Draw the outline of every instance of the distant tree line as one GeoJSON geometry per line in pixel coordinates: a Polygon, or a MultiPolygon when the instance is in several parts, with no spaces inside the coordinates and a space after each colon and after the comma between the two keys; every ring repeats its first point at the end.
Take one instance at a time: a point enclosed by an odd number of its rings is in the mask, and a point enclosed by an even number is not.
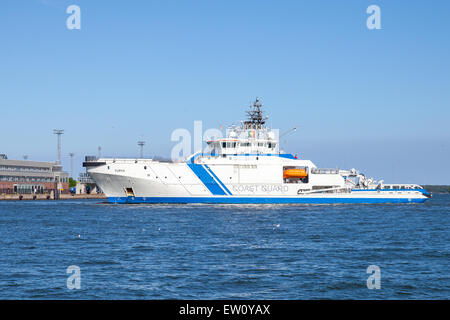
{"type": "Polygon", "coordinates": [[[423,187],[428,191],[434,193],[450,193],[450,185],[424,185],[423,187]]]}

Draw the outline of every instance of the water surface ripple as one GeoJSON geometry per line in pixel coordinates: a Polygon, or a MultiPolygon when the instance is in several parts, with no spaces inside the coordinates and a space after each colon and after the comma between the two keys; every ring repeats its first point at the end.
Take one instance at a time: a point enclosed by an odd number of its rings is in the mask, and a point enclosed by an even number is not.
{"type": "Polygon", "coordinates": [[[0,201],[0,299],[293,299],[448,299],[450,295],[450,280],[448,268],[450,260],[450,195],[436,195],[425,204],[375,205],[115,205],[94,201],[0,201]],[[77,264],[81,270],[81,290],[69,290],[66,285],[66,267],[77,264]],[[381,290],[368,290],[366,284],[368,266],[373,264],[381,267],[381,290]]]}

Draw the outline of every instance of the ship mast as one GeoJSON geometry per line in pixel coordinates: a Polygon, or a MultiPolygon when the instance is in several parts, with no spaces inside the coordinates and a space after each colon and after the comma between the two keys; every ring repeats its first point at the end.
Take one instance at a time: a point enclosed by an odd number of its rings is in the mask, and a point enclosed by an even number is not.
{"type": "Polygon", "coordinates": [[[246,111],[248,118],[248,120],[244,122],[244,129],[260,129],[264,128],[264,125],[267,119],[267,116],[263,117],[262,103],[261,103],[259,98],[257,97],[253,105],[250,105],[250,110],[246,111]]]}

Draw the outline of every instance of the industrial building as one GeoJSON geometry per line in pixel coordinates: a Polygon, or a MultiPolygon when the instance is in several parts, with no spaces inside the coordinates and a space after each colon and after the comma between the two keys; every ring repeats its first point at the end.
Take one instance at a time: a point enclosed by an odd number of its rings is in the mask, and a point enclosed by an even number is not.
{"type": "Polygon", "coordinates": [[[52,193],[56,194],[69,192],[69,180],[68,173],[63,171],[62,166],[57,162],[42,162],[23,160],[9,160],[6,155],[2,154],[0,156],[0,194],[41,194],[52,193]]]}

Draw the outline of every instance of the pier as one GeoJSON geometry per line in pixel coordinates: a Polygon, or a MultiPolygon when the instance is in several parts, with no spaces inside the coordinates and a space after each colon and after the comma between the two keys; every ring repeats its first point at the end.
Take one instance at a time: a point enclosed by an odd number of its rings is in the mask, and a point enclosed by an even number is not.
{"type": "Polygon", "coordinates": [[[0,193],[0,201],[4,200],[6,201],[11,200],[9,201],[32,200],[63,200],[86,199],[108,199],[104,194],[60,194],[59,196],[55,197],[53,193],[49,194],[10,194],[0,193]]]}

